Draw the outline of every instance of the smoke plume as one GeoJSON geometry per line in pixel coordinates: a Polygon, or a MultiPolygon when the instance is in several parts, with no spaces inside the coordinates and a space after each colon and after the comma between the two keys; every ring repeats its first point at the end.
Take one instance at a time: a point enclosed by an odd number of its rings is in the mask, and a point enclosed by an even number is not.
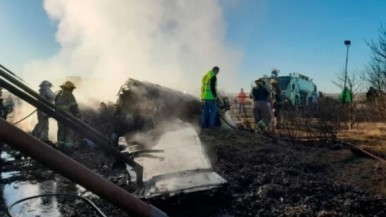
{"type": "Polygon", "coordinates": [[[216,64],[221,70],[218,78],[219,89],[232,90],[238,90],[235,84],[237,70],[241,55],[238,51],[227,45],[225,38],[226,28],[223,11],[218,0],[160,0],[156,1],[146,0],[49,0],[44,0],[44,7],[48,15],[57,27],[56,38],[60,46],[59,52],[50,58],[31,62],[24,66],[23,70],[25,78],[36,87],[41,80],[49,79],[57,86],[69,76],[80,76],[83,80],[74,94],[82,100],[91,97],[103,100],[115,100],[119,88],[128,78],[132,78],[156,83],[190,93],[198,96],[202,75],[216,64]]]}

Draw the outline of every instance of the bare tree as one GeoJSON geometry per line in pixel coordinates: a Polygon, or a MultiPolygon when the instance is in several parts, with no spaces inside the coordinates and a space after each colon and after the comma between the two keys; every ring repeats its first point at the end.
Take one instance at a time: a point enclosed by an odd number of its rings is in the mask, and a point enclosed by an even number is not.
{"type": "MultiPolygon", "coordinates": [[[[363,101],[360,96],[363,91],[363,82],[359,74],[354,72],[347,74],[347,80],[346,87],[351,91],[352,97],[352,102],[348,104],[344,104],[335,108],[340,113],[339,120],[342,124],[344,123],[349,129],[354,128],[358,123],[358,119],[361,115],[361,111],[360,107],[363,107],[361,101],[363,101]]],[[[345,86],[344,82],[345,80],[345,72],[346,71],[342,70],[336,75],[336,79],[332,81],[336,86],[343,90],[345,86]]]]}
{"type": "Polygon", "coordinates": [[[380,118],[385,119],[386,117],[385,111],[386,107],[386,97],[384,93],[386,92],[386,30],[385,26],[381,25],[379,29],[379,35],[377,40],[365,41],[371,50],[370,60],[363,74],[363,78],[368,82],[369,86],[375,88],[376,92],[376,97],[374,102],[370,106],[374,111],[373,113],[377,115],[373,116],[378,119],[380,118]]]}
{"type": "MultiPolygon", "coordinates": [[[[361,78],[360,74],[359,74],[355,72],[351,73],[348,73],[347,76],[347,81],[346,85],[349,90],[351,90],[353,99],[354,101],[355,95],[356,97],[359,93],[363,92],[363,81],[361,78]]],[[[336,74],[336,79],[331,82],[339,88],[343,90],[344,86],[345,77],[345,73],[344,70],[342,70],[336,74]]]]}
{"type": "Polygon", "coordinates": [[[372,86],[378,90],[386,91],[386,28],[382,25],[379,30],[379,36],[377,40],[365,41],[371,50],[371,57],[368,65],[364,73],[364,77],[367,82],[372,86]]]}

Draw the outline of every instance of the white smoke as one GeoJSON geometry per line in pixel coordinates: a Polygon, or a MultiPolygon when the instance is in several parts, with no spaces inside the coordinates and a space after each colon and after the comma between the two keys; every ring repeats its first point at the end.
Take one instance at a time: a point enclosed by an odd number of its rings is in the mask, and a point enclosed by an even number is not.
{"type": "Polygon", "coordinates": [[[36,87],[41,80],[50,79],[56,86],[63,82],[66,76],[80,76],[84,79],[94,81],[92,85],[81,86],[75,91],[75,96],[82,94],[103,100],[115,100],[118,89],[129,77],[140,80],[144,80],[191,93],[198,96],[202,75],[216,64],[221,69],[218,79],[219,89],[232,90],[238,90],[237,75],[238,66],[241,55],[238,51],[228,46],[225,40],[226,26],[223,11],[218,0],[113,0],[44,0],[44,7],[48,15],[57,25],[56,39],[60,46],[60,51],[54,56],[48,59],[30,62],[23,68],[24,78],[36,87]]]}

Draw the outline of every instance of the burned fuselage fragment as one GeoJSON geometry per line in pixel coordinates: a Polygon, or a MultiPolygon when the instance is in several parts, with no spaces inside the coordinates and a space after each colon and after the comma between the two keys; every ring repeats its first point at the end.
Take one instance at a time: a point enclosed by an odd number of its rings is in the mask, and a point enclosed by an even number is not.
{"type": "MultiPolygon", "coordinates": [[[[145,82],[141,82],[131,79],[120,89],[119,99],[116,106],[115,121],[117,125],[116,131],[118,136],[115,140],[119,140],[121,145],[126,147],[126,151],[133,156],[134,160],[143,167],[143,186],[136,191],[137,196],[144,198],[150,198],[168,196],[193,192],[215,190],[225,184],[226,180],[213,171],[212,167],[197,133],[194,126],[198,118],[201,104],[198,98],[161,86],[145,82]]],[[[128,170],[132,177],[137,175],[128,166],[128,170]]]]}

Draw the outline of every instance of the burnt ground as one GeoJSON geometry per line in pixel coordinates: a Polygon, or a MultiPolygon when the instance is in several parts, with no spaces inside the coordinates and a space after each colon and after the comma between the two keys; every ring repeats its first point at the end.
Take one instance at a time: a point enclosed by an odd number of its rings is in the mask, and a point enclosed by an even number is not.
{"type": "MultiPolygon", "coordinates": [[[[221,129],[210,129],[201,131],[200,136],[210,156],[214,170],[228,181],[228,185],[216,193],[204,193],[189,195],[182,195],[167,199],[148,201],[159,207],[171,216],[319,216],[386,216],[386,195],[383,190],[384,186],[385,172],[384,166],[373,160],[352,152],[339,144],[326,142],[288,143],[283,141],[273,142],[270,138],[241,131],[233,131],[221,129]]],[[[2,163],[1,172],[17,170],[21,172],[14,176],[7,178],[2,177],[0,189],[2,190],[6,184],[21,181],[37,183],[47,180],[54,180],[61,183],[56,192],[81,194],[89,198],[94,202],[109,216],[127,216],[123,212],[99,198],[76,190],[74,184],[59,175],[54,173],[32,160],[26,160],[22,158],[2,163]]],[[[127,174],[123,168],[114,167],[112,159],[102,154],[100,150],[84,147],[73,152],[72,157],[108,179],[124,188],[128,188],[127,181],[127,174]]],[[[1,200],[2,210],[4,215],[4,201],[1,200]]],[[[86,214],[78,214],[73,216],[91,216],[86,214]]]]}
{"type": "Polygon", "coordinates": [[[244,132],[226,132],[222,130],[215,130],[202,134],[202,139],[209,147],[215,158],[213,163],[215,170],[228,180],[230,184],[227,192],[230,196],[229,206],[224,209],[233,216],[384,216],[386,211],[386,202],[384,195],[376,195],[381,186],[374,184],[375,180],[384,179],[383,167],[378,166],[375,171],[375,162],[368,159],[359,158],[346,149],[341,149],[341,145],[325,142],[309,142],[305,144],[292,144],[280,141],[275,145],[271,139],[244,132]],[[355,168],[356,176],[348,175],[355,169],[349,170],[350,167],[355,168]],[[365,185],[368,192],[363,191],[365,185]],[[349,185],[350,182],[358,185],[349,185]],[[351,178],[345,180],[341,177],[351,178]]]}

